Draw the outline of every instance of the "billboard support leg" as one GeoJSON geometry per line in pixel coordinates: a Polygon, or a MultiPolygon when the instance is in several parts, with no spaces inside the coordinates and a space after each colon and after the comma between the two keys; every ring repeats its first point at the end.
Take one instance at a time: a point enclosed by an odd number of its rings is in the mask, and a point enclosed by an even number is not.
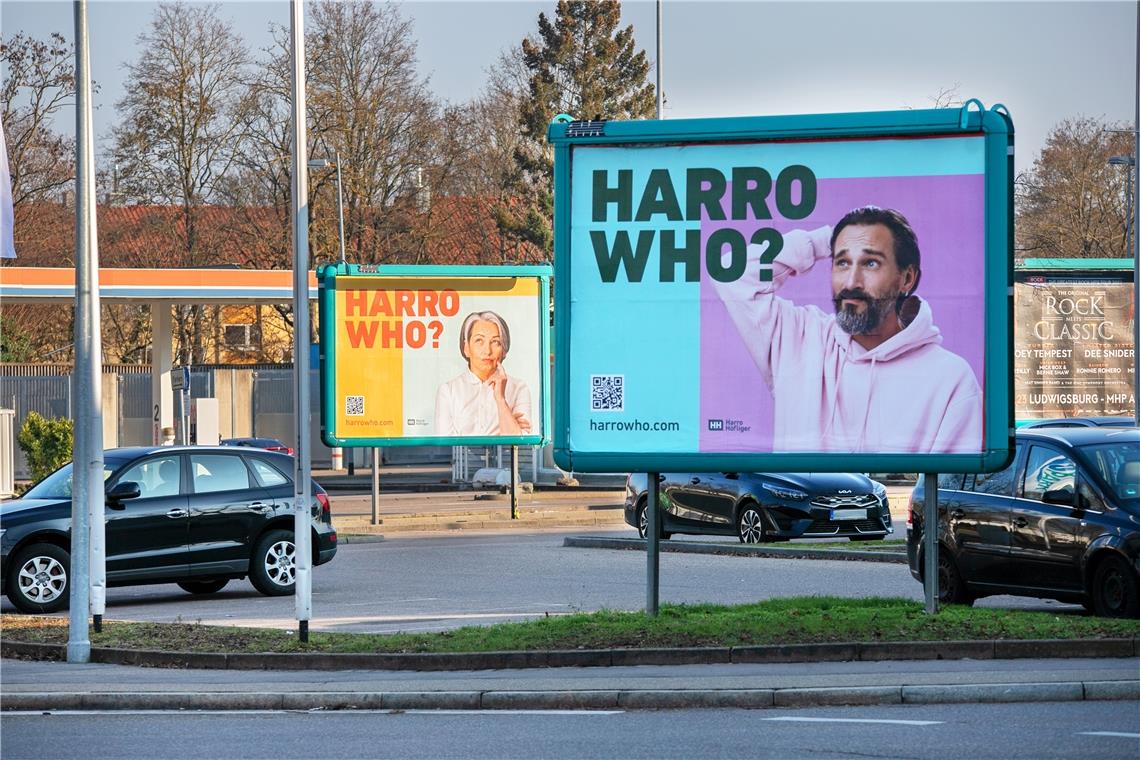
{"type": "Polygon", "coordinates": [[[938,535],[939,531],[938,487],[938,474],[927,472],[924,476],[924,533],[923,537],[924,555],[924,576],[925,610],[927,614],[937,614],[939,607],[939,585],[938,560],[939,548],[938,535]]]}
{"type": "Polygon", "coordinates": [[[646,532],[647,558],[647,592],[646,613],[652,617],[657,617],[659,608],[659,514],[658,510],[659,496],[659,485],[658,472],[647,473],[646,532]]]}
{"type": "Polygon", "coordinates": [[[372,477],[371,500],[371,525],[380,525],[379,508],[379,501],[380,483],[379,472],[381,452],[377,446],[372,449],[372,477]]]}
{"type": "Polygon", "coordinates": [[[518,510],[518,483],[519,479],[518,468],[518,445],[512,445],[510,459],[511,470],[510,479],[510,516],[512,520],[519,519],[518,510]]]}

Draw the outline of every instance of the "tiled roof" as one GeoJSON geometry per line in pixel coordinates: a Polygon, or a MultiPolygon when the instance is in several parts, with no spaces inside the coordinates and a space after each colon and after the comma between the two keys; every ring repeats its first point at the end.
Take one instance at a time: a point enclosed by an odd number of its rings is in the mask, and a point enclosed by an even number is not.
{"type": "MultiPolygon", "coordinates": [[[[261,269],[288,268],[292,257],[290,220],[271,207],[199,207],[194,218],[198,254],[192,257],[186,253],[187,221],[180,208],[171,206],[115,206],[102,204],[96,209],[101,267],[177,268],[228,265],[261,269]]],[[[369,214],[377,224],[348,242],[348,261],[363,263],[488,264],[540,262],[545,256],[532,245],[507,240],[498,234],[494,217],[495,199],[478,197],[438,197],[425,213],[407,205],[369,214]]],[[[71,266],[74,258],[74,210],[61,204],[27,204],[16,209],[15,229],[17,266],[71,266]]],[[[337,257],[335,219],[314,219],[310,230],[310,251],[314,263],[337,257]]]]}

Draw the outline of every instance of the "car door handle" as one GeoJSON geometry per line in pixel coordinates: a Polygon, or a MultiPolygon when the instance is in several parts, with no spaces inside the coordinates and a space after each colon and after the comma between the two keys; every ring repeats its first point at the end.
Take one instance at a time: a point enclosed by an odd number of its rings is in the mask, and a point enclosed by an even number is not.
{"type": "Polygon", "coordinates": [[[954,509],[956,510],[951,511],[950,516],[954,519],[959,519],[964,518],[965,514],[964,510],[958,509],[954,509]]]}
{"type": "Polygon", "coordinates": [[[659,482],[663,482],[666,480],[666,476],[663,474],[658,474],[657,478],[659,482]]]}
{"type": "Polygon", "coordinates": [[[187,510],[177,508],[169,510],[165,515],[169,518],[178,519],[187,517],[189,513],[187,510]]]}
{"type": "Polygon", "coordinates": [[[700,478],[695,477],[690,480],[691,484],[695,485],[700,483],[701,482],[700,478]]]}
{"type": "Polygon", "coordinates": [[[254,502],[249,505],[249,507],[252,511],[261,512],[267,511],[270,507],[266,504],[262,502],[254,502]]]}
{"type": "Polygon", "coordinates": [[[1023,517],[1016,517],[1013,521],[1014,526],[1020,528],[1028,526],[1028,520],[1023,517]]]}

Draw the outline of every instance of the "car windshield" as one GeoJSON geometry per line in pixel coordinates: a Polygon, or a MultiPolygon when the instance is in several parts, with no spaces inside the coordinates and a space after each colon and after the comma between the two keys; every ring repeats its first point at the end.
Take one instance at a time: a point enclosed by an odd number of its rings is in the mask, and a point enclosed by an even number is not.
{"type": "Polygon", "coordinates": [[[1140,500],[1140,442],[1116,442],[1079,447],[1081,452],[1112,493],[1122,500],[1140,500]]]}
{"type": "MultiPolygon", "coordinates": [[[[29,499],[70,499],[72,495],[72,465],[69,463],[44,479],[23,494],[22,498],[29,499]]],[[[103,478],[104,482],[127,461],[119,458],[105,457],[104,461],[103,478]]]]}

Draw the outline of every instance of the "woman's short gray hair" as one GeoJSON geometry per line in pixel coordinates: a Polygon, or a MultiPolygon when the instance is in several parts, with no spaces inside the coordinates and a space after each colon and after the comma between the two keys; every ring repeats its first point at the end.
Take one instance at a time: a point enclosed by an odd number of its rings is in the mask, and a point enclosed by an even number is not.
{"type": "Polygon", "coordinates": [[[460,338],[460,351],[465,360],[469,361],[466,352],[466,347],[475,323],[479,321],[486,321],[492,323],[498,328],[503,350],[503,358],[505,358],[510,349],[510,334],[506,322],[496,313],[492,311],[483,311],[470,313],[462,324],[460,338]]]}

